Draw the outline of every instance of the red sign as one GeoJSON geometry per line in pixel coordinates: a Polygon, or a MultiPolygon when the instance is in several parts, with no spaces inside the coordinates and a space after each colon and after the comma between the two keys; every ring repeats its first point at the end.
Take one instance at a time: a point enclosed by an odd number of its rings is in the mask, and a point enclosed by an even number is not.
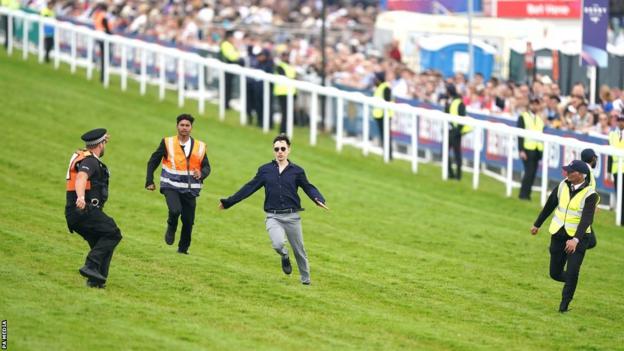
{"type": "Polygon", "coordinates": [[[579,19],[581,15],[581,0],[498,0],[496,6],[496,17],[521,18],[546,18],[579,19]]]}

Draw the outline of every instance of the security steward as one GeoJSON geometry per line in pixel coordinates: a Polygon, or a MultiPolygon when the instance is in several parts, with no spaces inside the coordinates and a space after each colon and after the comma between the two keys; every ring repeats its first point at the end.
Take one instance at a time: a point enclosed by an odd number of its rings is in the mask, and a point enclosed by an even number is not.
{"type": "MultiPolygon", "coordinates": [[[[527,138],[518,137],[518,146],[519,154],[524,166],[524,171],[519,194],[519,198],[523,200],[530,200],[532,188],[536,175],[539,162],[541,160],[544,146],[543,142],[527,138]]],[[[544,123],[539,113],[542,105],[538,97],[530,97],[529,110],[522,113],[518,119],[517,127],[541,133],[543,133],[544,127],[544,123]]]]}
{"type": "MultiPolygon", "coordinates": [[[[618,116],[617,121],[617,126],[609,134],[609,144],[614,147],[620,150],[624,150],[624,113],[618,116]]],[[[614,184],[614,188],[617,195],[618,183],[618,173],[624,173],[624,169],[619,168],[619,157],[613,157],[609,156],[608,163],[607,167],[613,177],[614,184]]],[[[624,201],[622,201],[621,217],[619,222],[621,226],[624,226],[624,201]]]]}
{"type": "MultiPolygon", "coordinates": [[[[389,83],[385,81],[385,74],[382,72],[376,72],[375,75],[375,88],[373,96],[376,98],[382,99],[389,102],[393,101],[392,96],[391,88],[389,83]]],[[[380,135],[381,145],[383,149],[385,136],[384,133],[384,109],[378,108],[373,108],[372,113],[375,120],[377,124],[380,135]]],[[[392,139],[390,131],[388,134],[389,138],[389,158],[392,159],[392,139]]],[[[387,115],[389,119],[393,117],[394,113],[392,110],[387,110],[387,115]]]]}
{"type": "MultiPolygon", "coordinates": [[[[234,35],[233,31],[229,30],[225,34],[224,40],[220,44],[220,57],[223,62],[227,63],[240,65],[242,64],[242,60],[239,52],[234,45],[234,35]]],[[[230,102],[232,95],[232,87],[233,83],[234,75],[226,72],[225,75],[225,108],[230,110],[230,102]]]]}
{"type": "Polygon", "coordinates": [[[204,179],[210,174],[211,169],[206,153],[206,144],[190,136],[194,119],[190,114],[182,114],[177,117],[177,135],[163,138],[157,149],[151,156],[148,162],[145,188],[150,191],[155,190],[153,174],[158,165],[162,162],[162,167],[160,179],[160,191],[165,197],[168,208],[167,228],[164,236],[166,244],[171,245],[175,242],[175,235],[180,217],[182,222],[181,236],[178,245],[178,253],[187,254],[191,243],[192,228],[194,223],[196,204],[196,199],[200,194],[204,179]]]}
{"type": "Polygon", "coordinates": [[[106,129],[95,129],[81,136],[87,147],[76,151],[70,159],[66,180],[66,200],[65,215],[69,231],[78,233],[87,241],[91,249],[86,258],[85,264],[78,272],[87,279],[87,287],[104,288],[108,277],[110,263],[114,250],[122,238],[121,232],[114,220],[103,212],[103,208],[108,198],[109,171],[105,164],[101,161],[109,138],[106,129]]]}
{"type": "MultiPolygon", "coordinates": [[[[283,84],[276,83],[274,86],[274,94],[277,98],[280,109],[281,115],[280,133],[286,133],[287,129],[287,120],[288,110],[287,99],[289,94],[293,94],[293,110],[295,104],[297,91],[295,87],[290,86],[283,84]]],[[[289,52],[286,50],[281,53],[280,58],[275,67],[275,74],[284,76],[291,79],[296,79],[296,70],[289,63],[289,52]]]]}
{"type": "Polygon", "coordinates": [[[567,176],[551,193],[545,205],[531,229],[531,234],[536,235],[544,221],[554,212],[549,228],[551,234],[550,253],[550,275],[552,279],[564,283],[559,311],[563,313],[568,311],[570,302],[572,301],[577,284],[581,265],[590,242],[590,235],[595,211],[597,204],[598,196],[594,189],[590,187],[589,168],[582,160],[575,160],[563,168],[567,176]],[[567,269],[563,270],[567,262],[567,269]]]}
{"type": "MultiPolygon", "coordinates": [[[[470,126],[453,122],[451,124],[451,128],[449,132],[449,147],[453,152],[457,172],[454,172],[450,160],[448,164],[448,170],[449,178],[454,179],[461,180],[462,172],[462,152],[461,148],[462,140],[462,136],[470,132],[473,128],[470,126]]],[[[448,99],[445,106],[445,112],[455,116],[466,116],[466,107],[461,98],[457,93],[456,88],[454,84],[447,84],[447,95],[448,99]]]]}

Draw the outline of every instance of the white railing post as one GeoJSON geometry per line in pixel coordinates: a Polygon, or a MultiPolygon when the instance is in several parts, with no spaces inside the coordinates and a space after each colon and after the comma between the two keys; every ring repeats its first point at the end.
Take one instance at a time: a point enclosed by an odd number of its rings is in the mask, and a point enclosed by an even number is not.
{"type": "Polygon", "coordinates": [[[411,164],[413,173],[418,173],[418,125],[417,127],[418,121],[418,116],[416,113],[412,113],[412,117],[411,140],[411,164]]]}
{"type": "Polygon", "coordinates": [[[369,105],[365,102],[363,106],[362,125],[362,134],[363,132],[362,139],[363,137],[362,144],[362,151],[364,156],[367,156],[369,152],[370,142],[370,118],[369,105]]]}
{"type": "Polygon", "coordinates": [[[541,206],[545,206],[548,194],[548,170],[549,166],[548,163],[550,150],[550,146],[549,142],[544,142],[543,145],[542,169],[541,184],[541,206]]]}
{"type": "Polygon", "coordinates": [[[141,54],[140,61],[141,59],[140,68],[140,95],[144,95],[146,94],[147,74],[146,70],[147,62],[147,51],[145,48],[141,48],[141,54]]]}
{"type": "Polygon", "coordinates": [[[239,82],[240,110],[240,125],[247,125],[247,80],[245,75],[242,72],[240,75],[239,82]]]}
{"type": "Polygon", "coordinates": [[[199,93],[198,108],[200,114],[204,114],[205,112],[205,73],[206,67],[202,60],[200,60],[198,65],[199,69],[198,76],[198,89],[199,93]]]}
{"type": "Polygon", "coordinates": [[[159,55],[159,98],[162,102],[165,98],[165,83],[166,67],[165,54],[161,52],[159,55]]]}
{"type": "Polygon", "coordinates": [[[310,118],[310,145],[316,146],[317,142],[317,138],[318,104],[318,94],[316,91],[312,91],[311,95],[310,118]]]}
{"type": "Polygon", "coordinates": [[[128,74],[127,69],[127,48],[125,44],[121,44],[121,77],[120,82],[122,91],[126,91],[127,89],[127,78],[128,74]]]}
{"type": "Polygon", "coordinates": [[[344,100],[341,96],[337,100],[337,113],[336,136],[336,149],[339,153],[342,149],[343,144],[344,112],[344,100]]]}
{"type": "Polygon", "coordinates": [[[478,189],[479,185],[480,169],[480,165],[482,144],[483,129],[479,127],[474,129],[473,159],[473,188],[474,190],[478,189]]]}
{"type": "Polygon", "coordinates": [[[449,157],[449,122],[445,120],[443,122],[443,129],[442,152],[442,179],[446,181],[448,179],[449,157]]]}
{"type": "Polygon", "coordinates": [[[101,54],[105,57],[102,58],[104,63],[104,85],[107,89],[108,88],[110,79],[110,47],[110,43],[108,39],[108,38],[104,39],[104,52],[101,54]]]}
{"type": "Polygon", "coordinates": [[[263,133],[268,133],[270,125],[270,119],[272,119],[271,110],[271,103],[270,95],[271,93],[270,88],[270,84],[268,80],[264,80],[263,85],[263,122],[262,126],[263,133]]]}
{"type": "Polygon", "coordinates": [[[182,108],[184,106],[185,84],[185,65],[183,57],[179,57],[178,60],[178,107],[182,108]]]}
{"type": "Polygon", "coordinates": [[[390,160],[390,139],[390,126],[388,112],[388,108],[384,107],[383,112],[384,110],[383,119],[383,158],[385,163],[388,163],[390,160]]]}
{"type": "Polygon", "coordinates": [[[71,33],[71,70],[70,70],[72,74],[75,74],[76,70],[77,58],[77,32],[74,30],[72,30],[71,33]]]}
{"type": "Polygon", "coordinates": [[[511,198],[512,194],[513,169],[513,134],[509,134],[507,149],[507,166],[506,189],[506,196],[511,198]]]}
{"type": "Polygon", "coordinates": [[[223,121],[225,118],[225,103],[226,105],[225,98],[225,72],[222,68],[219,73],[219,119],[223,121]]]}
{"type": "Polygon", "coordinates": [[[293,135],[294,115],[294,98],[292,90],[292,89],[289,85],[288,89],[289,89],[287,97],[287,103],[286,130],[287,136],[291,139],[293,135]]]}
{"type": "Polygon", "coordinates": [[[22,37],[22,57],[25,61],[28,57],[28,48],[29,44],[28,39],[29,23],[30,23],[28,19],[24,17],[22,20],[23,20],[23,24],[22,29],[23,30],[22,37]]]}
{"type": "Polygon", "coordinates": [[[44,56],[45,52],[44,47],[44,24],[43,20],[44,16],[39,18],[38,40],[38,62],[41,63],[44,61],[44,56]]]}
{"type": "Polygon", "coordinates": [[[622,183],[623,181],[623,170],[624,165],[623,158],[619,156],[618,164],[618,168],[617,179],[618,189],[616,189],[617,194],[616,199],[616,225],[622,225],[621,219],[622,215],[623,190],[624,186],[622,183]]]}
{"type": "Polygon", "coordinates": [[[7,40],[7,50],[9,55],[12,55],[13,51],[14,42],[13,33],[13,27],[14,19],[13,15],[9,14],[8,16],[7,14],[7,32],[6,36],[7,40]]]}
{"type": "MultiPolygon", "coordinates": [[[[94,40],[95,40],[93,36],[89,35],[89,37],[87,45],[87,79],[90,80],[92,79],[93,67],[93,58],[94,44],[94,40]]],[[[55,46],[55,56],[59,56],[58,49],[58,38],[57,34],[58,30],[59,29],[55,28],[55,40],[54,38],[55,46]]],[[[56,63],[56,58],[55,61],[56,63]]]]}

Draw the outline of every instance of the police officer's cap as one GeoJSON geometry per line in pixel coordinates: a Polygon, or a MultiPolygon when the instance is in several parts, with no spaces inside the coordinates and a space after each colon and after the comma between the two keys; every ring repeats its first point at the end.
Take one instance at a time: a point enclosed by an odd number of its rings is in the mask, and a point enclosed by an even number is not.
{"type": "Polygon", "coordinates": [[[106,136],[107,130],[103,128],[98,128],[87,132],[81,136],[81,139],[85,142],[86,146],[94,146],[102,142],[106,139],[106,136]]]}
{"type": "Polygon", "coordinates": [[[588,163],[592,162],[595,157],[597,157],[597,156],[594,150],[590,148],[586,148],[588,149],[584,149],[581,153],[581,160],[584,162],[588,163]]]}
{"type": "Polygon", "coordinates": [[[624,113],[620,113],[617,117],[617,121],[620,122],[624,122],[624,113]]]}
{"type": "Polygon", "coordinates": [[[532,95],[531,97],[530,95],[529,102],[532,104],[540,104],[541,102],[541,100],[539,96],[532,95]]]}
{"type": "Polygon", "coordinates": [[[589,174],[589,168],[586,163],[580,160],[573,160],[571,163],[566,166],[562,168],[567,172],[577,172],[585,174],[589,174]]]}

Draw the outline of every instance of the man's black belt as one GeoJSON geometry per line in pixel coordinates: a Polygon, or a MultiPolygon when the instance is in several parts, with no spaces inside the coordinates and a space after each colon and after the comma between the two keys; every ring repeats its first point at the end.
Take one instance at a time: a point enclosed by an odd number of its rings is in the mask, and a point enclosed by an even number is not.
{"type": "Polygon", "coordinates": [[[267,210],[266,212],[274,214],[280,214],[295,213],[300,211],[304,211],[304,209],[303,208],[295,209],[290,208],[290,209],[271,210],[267,210]]]}

